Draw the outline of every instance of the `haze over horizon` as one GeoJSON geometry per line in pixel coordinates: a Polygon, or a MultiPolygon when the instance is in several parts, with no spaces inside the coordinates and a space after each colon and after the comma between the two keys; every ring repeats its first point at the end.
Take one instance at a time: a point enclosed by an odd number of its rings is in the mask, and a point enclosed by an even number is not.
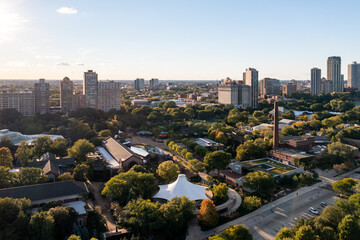
{"type": "Polygon", "coordinates": [[[317,1],[268,1],[264,0],[254,1],[177,0],[173,1],[159,0],[107,1],[55,0],[51,1],[37,0],[2,0],[0,6],[0,79],[62,79],[65,75],[72,79],[82,79],[83,72],[92,69],[99,74],[99,79],[118,79],[153,78],[177,80],[217,80],[227,77],[241,80],[243,71],[250,66],[259,70],[259,78],[271,77],[283,80],[298,79],[302,80],[310,79],[310,68],[321,67],[322,75],[326,77],[326,61],[328,56],[342,56],[342,72],[347,80],[347,64],[357,60],[360,49],[355,43],[360,40],[360,35],[353,26],[358,26],[360,19],[353,20],[360,6],[360,2],[354,0],[350,1],[321,0],[317,1]]]}

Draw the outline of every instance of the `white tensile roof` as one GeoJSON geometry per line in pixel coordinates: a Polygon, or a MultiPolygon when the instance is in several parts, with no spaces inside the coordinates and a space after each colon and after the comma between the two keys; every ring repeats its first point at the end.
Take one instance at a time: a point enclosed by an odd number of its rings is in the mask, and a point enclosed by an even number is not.
{"type": "Polygon", "coordinates": [[[184,174],[179,174],[177,180],[174,182],[170,184],[164,185],[159,185],[160,189],[156,195],[153,198],[165,199],[170,201],[172,198],[176,197],[180,197],[184,196],[188,197],[190,201],[197,200],[202,200],[207,198],[205,191],[207,187],[202,186],[189,182],[184,174]]]}

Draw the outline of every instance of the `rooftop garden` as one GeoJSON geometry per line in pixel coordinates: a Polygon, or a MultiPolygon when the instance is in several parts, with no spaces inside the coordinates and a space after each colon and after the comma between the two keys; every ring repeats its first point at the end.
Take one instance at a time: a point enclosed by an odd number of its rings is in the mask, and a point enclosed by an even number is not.
{"type": "Polygon", "coordinates": [[[263,171],[267,171],[272,172],[276,174],[283,174],[285,173],[296,169],[296,167],[290,166],[268,158],[264,158],[264,159],[253,160],[242,162],[244,164],[256,166],[257,168],[261,168],[265,170],[263,171]],[[269,166],[273,168],[271,168],[267,167],[269,166]]]}

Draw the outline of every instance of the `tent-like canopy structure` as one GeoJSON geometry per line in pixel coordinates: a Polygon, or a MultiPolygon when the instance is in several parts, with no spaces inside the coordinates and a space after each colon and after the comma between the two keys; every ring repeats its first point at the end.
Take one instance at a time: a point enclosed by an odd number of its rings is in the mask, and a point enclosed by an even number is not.
{"type": "Polygon", "coordinates": [[[177,180],[174,182],[170,184],[164,185],[159,185],[160,189],[156,195],[152,197],[154,198],[165,199],[170,201],[172,198],[185,196],[189,198],[189,200],[202,200],[208,198],[205,193],[206,187],[195,184],[192,183],[187,180],[185,175],[183,174],[179,174],[177,180]]]}

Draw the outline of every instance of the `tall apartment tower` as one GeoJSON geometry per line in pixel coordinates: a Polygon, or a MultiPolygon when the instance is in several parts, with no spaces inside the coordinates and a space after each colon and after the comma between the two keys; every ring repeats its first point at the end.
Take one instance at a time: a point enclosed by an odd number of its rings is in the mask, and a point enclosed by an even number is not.
{"type": "Polygon", "coordinates": [[[134,81],[134,89],[137,90],[143,90],[144,88],[144,79],[139,78],[135,80],[134,81]]]}
{"type": "Polygon", "coordinates": [[[26,91],[16,92],[4,91],[0,92],[0,110],[12,108],[15,109],[23,115],[26,116],[31,116],[35,115],[35,96],[34,92],[25,90],[26,91]]]}
{"type": "Polygon", "coordinates": [[[35,97],[35,113],[44,114],[48,112],[49,112],[50,106],[50,98],[49,87],[49,83],[45,83],[45,79],[40,79],[38,83],[35,83],[35,91],[34,89],[35,97]]]}
{"type": "Polygon", "coordinates": [[[97,109],[98,107],[98,77],[97,73],[91,70],[86,71],[88,72],[84,72],[83,87],[83,93],[85,96],[85,103],[86,107],[97,109]]]}
{"type": "Polygon", "coordinates": [[[327,80],[328,80],[332,81],[332,88],[333,92],[343,92],[344,90],[344,82],[341,78],[341,58],[337,56],[331,56],[333,57],[329,57],[327,61],[327,80]]]}
{"type": "Polygon", "coordinates": [[[249,86],[250,86],[250,106],[254,108],[257,108],[258,106],[258,72],[256,69],[252,68],[248,68],[243,76],[245,76],[245,84],[249,86]]]}
{"type": "Polygon", "coordinates": [[[311,93],[315,95],[317,95],[321,93],[321,69],[317,68],[312,68],[311,71],[311,93]]]}
{"type": "Polygon", "coordinates": [[[98,109],[102,110],[106,112],[107,112],[112,109],[120,110],[120,92],[121,84],[120,82],[108,81],[100,81],[98,84],[98,109]]]}
{"type": "Polygon", "coordinates": [[[348,86],[352,88],[358,88],[356,89],[360,90],[360,64],[359,64],[355,61],[351,63],[353,64],[349,64],[348,67],[348,86]]]}
{"type": "Polygon", "coordinates": [[[265,78],[260,80],[260,95],[280,95],[281,91],[280,80],[271,78],[265,78]]]}
{"type": "Polygon", "coordinates": [[[70,113],[73,109],[73,91],[74,87],[73,86],[73,82],[67,77],[66,77],[61,81],[60,82],[60,98],[61,112],[66,113],[70,113]]]}
{"type": "Polygon", "coordinates": [[[230,78],[226,78],[218,87],[218,102],[221,104],[230,104],[235,106],[236,107],[241,107],[250,106],[250,86],[244,85],[245,84],[240,84],[235,81],[231,80],[230,78]]]}
{"type": "Polygon", "coordinates": [[[149,89],[153,90],[158,88],[159,80],[155,78],[153,78],[149,80],[149,89]]]}

